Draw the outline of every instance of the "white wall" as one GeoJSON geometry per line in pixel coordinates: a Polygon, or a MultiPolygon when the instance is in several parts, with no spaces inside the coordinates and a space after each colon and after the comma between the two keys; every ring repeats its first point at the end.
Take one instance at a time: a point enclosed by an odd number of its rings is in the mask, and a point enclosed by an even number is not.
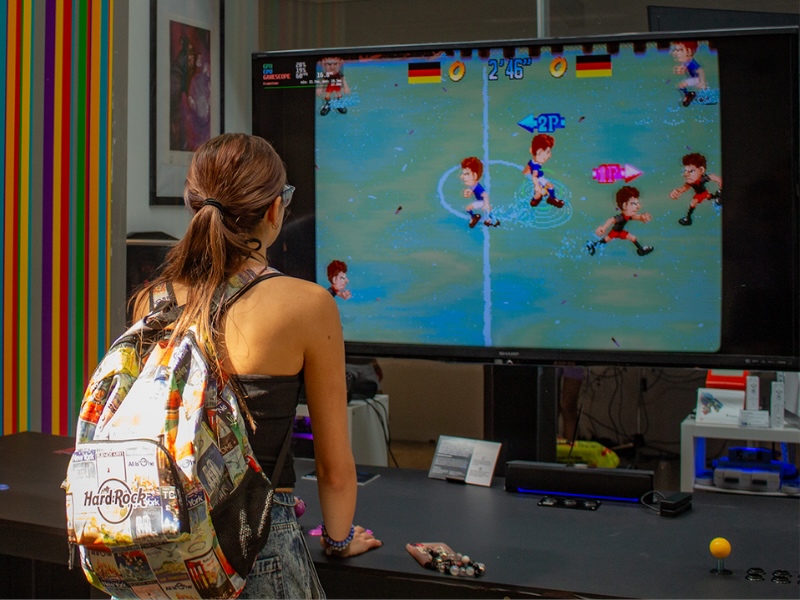
{"type": "MultiPolygon", "coordinates": [[[[150,72],[150,3],[143,0],[135,0],[129,3],[129,30],[127,165],[127,233],[161,231],[178,238],[183,236],[189,221],[189,212],[182,206],[149,206],[150,72]]],[[[250,87],[250,54],[258,50],[258,0],[236,0],[225,2],[225,34],[224,131],[251,131],[252,121],[250,87]]]]}

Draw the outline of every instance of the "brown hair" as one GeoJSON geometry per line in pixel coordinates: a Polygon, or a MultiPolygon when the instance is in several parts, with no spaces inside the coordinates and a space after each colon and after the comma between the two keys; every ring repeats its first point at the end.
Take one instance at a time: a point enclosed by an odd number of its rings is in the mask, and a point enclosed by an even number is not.
{"type": "Polygon", "coordinates": [[[683,45],[693,56],[696,52],[698,47],[698,41],[673,41],[673,45],[677,46],[678,45],[683,45]]]}
{"type": "Polygon", "coordinates": [[[255,234],[267,210],[281,193],[286,182],[285,166],[273,147],[262,138],[240,133],[226,133],[205,142],[194,153],[187,174],[184,190],[184,203],[194,213],[185,235],[168,253],[159,276],[135,295],[136,314],[140,314],[149,301],[149,292],[157,285],[167,281],[183,284],[187,289],[187,300],[182,314],[175,325],[174,338],[184,334],[191,324],[196,323],[201,339],[208,339],[215,351],[213,335],[220,312],[212,315],[212,301],[215,290],[241,269],[248,258],[261,248],[255,234]],[[214,204],[205,201],[214,200],[214,204]]]}
{"type": "Polygon", "coordinates": [[[347,273],[347,266],[345,262],[338,260],[333,260],[328,264],[327,269],[327,277],[329,282],[333,283],[333,278],[340,273],[347,273]]]}
{"type": "Polygon", "coordinates": [[[698,168],[707,168],[707,163],[706,159],[701,153],[693,153],[682,156],[682,164],[685,166],[694,166],[698,168]]]}
{"type": "Polygon", "coordinates": [[[531,144],[531,154],[535,154],[538,150],[542,150],[553,147],[555,143],[554,137],[548,134],[538,134],[533,137],[531,144]]]}
{"type": "Polygon", "coordinates": [[[483,165],[481,161],[476,157],[472,156],[466,158],[462,160],[461,165],[462,169],[469,169],[475,174],[478,180],[482,176],[483,170],[483,165]]]}
{"type": "Polygon", "coordinates": [[[619,208],[622,209],[624,204],[632,198],[636,197],[637,198],[641,195],[638,189],[632,186],[624,186],[616,192],[616,203],[619,208]]]}

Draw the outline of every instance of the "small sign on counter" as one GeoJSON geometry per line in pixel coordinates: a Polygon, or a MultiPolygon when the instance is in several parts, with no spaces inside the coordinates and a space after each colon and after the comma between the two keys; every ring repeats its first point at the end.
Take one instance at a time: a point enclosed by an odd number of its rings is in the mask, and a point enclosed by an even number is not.
{"type": "Polygon", "coordinates": [[[439,436],[436,449],[429,473],[430,478],[452,481],[489,487],[491,483],[501,446],[498,442],[487,441],[448,436],[439,436]]]}

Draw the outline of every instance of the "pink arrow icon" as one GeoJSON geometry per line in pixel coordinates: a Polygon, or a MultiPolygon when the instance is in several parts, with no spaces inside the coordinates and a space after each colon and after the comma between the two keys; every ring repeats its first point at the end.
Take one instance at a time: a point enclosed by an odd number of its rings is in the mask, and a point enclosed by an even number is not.
{"type": "Polygon", "coordinates": [[[628,164],[623,165],[615,164],[601,164],[592,170],[592,178],[602,184],[608,184],[623,180],[627,183],[640,176],[642,172],[633,166],[628,164]]]}

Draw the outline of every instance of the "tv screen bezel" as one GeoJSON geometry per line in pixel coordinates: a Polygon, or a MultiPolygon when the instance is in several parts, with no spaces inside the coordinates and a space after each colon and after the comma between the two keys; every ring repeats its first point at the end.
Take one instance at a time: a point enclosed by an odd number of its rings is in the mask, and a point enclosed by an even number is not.
{"type": "MultiPolygon", "coordinates": [[[[785,86],[789,95],[785,100],[789,108],[785,116],[793,142],[789,159],[789,196],[782,205],[789,207],[787,233],[791,246],[786,257],[790,309],[784,308],[784,314],[794,315],[787,324],[790,350],[776,354],[758,350],[758,344],[752,344],[753,352],[737,351],[733,348],[714,353],[693,352],[574,350],[421,344],[381,343],[346,341],[346,353],[352,356],[414,358],[488,363],[496,362],[545,365],[565,364],[594,365],[633,365],[690,368],[729,368],[759,370],[800,370],[800,132],[797,125],[800,120],[800,78],[798,74],[800,27],[788,26],[672,32],[661,32],[553,38],[472,41],[468,42],[288,50],[252,53],[253,133],[264,137],[274,144],[286,163],[290,180],[300,181],[292,208],[296,220],[287,222],[284,232],[269,254],[272,264],[291,275],[316,281],[316,244],[314,232],[314,178],[307,175],[313,172],[313,150],[291,141],[297,133],[299,115],[308,110],[299,100],[266,115],[260,112],[259,63],[268,58],[309,57],[328,55],[352,55],[427,53],[431,54],[444,52],[447,56],[493,48],[556,47],[579,44],[601,45],[682,39],[698,39],[716,41],[757,36],[787,36],[795,51],[790,59],[790,79],[785,86]]],[[[727,173],[739,163],[729,158],[731,143],[725,139],[733,125],[734,114],[726,113],[725,98],[722,94],[723,167],[727,173]]],[[[739,314],[724,314],[730,307],[729,299],[723,306],[723,328],[749,327],[748,323],[735,321],[743,316],[739,314]]],[[[734,242],[723,239],[723,253],[734,242]]],[[[723,258],[723,270],[731,268],[723,258]]],[[[733,293],[729,288],[723,288],[723,294],[733,293]]],[[[726,67],[721,57],[720,70],[726,67]]],[[[759,333],[757,326],[752,332],[753,336],[759,333]]]]}

